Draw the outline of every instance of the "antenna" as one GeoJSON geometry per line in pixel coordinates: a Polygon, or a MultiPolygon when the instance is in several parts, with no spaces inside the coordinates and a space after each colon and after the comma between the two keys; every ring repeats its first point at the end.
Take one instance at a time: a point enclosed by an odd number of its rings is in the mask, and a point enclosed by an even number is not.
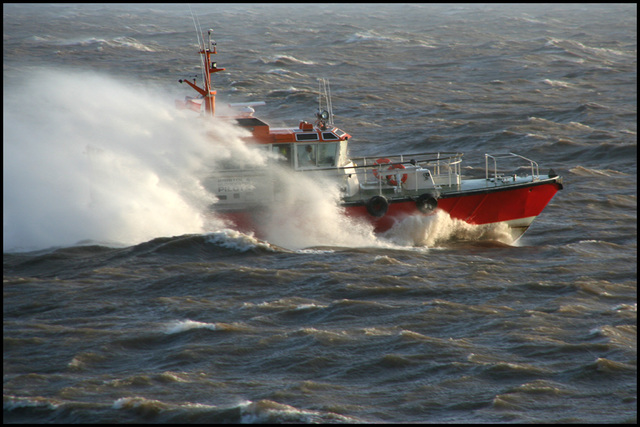
{"type": "Polygon", "coordinates": [[[198,44],[200,48],[204,48],[204,41],[201,37],[202,32],[198,17],[197,16],[192,10],[190,5],[189,3],[189,7],[192,18],[196,32],[196,33],[198,44]]]}
{"type": "Polygon", "coordinates": [[[321,127],[325,127],[327,124],[333,126],[333,117],[331,95],[330,90],[330,86],[328,80],[324,78],[319,78],[318,81],[319,82],[318,97],[319,106],[317,115],[319,123],[321,127]]]}
{"type": "MultiPolygon", "coordinates": [[[[197,40],[200,50],[204,51],[205,47],[204,44],[204,40],[201,36],[202,33],[199,21],[197,17],[193,12],[191,8],[190,4],[188,4],[196,32],[197,40]]],[[[205,71],[204,66],[205,65],[201,64],[201,70],[203,81],[206,81],[206,75],[205,71]]]]}
{"type": "Polygon", "coordinates": [[[211,38],[212,32],[213,34],[213,29],[209,29],[208,32],[208,34],[209,48],[213,48],[213,52],[214,54],[218,53],[216,51],[217,44],[214,39],[212,42],[211,38]]]}

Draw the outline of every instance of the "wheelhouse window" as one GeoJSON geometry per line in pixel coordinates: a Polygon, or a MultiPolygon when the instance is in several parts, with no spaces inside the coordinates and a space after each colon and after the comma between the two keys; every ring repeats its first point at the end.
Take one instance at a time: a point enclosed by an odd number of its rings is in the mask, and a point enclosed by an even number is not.
{"type": "Polygon", "coordinates": [[[291,144],[273,144],[272,147],[272,152],[277,155],[278,162],[282,165],[289,166],[291,165],[292,158],[291,157],[291,144]]]}
{"type": "Polygon", "coordinates": [[[309,167],[327,167],[336,166],[338,143],[321,143],[319,144],[296,144],[297,166],[302,168],[309,167]]]}
{"type": "Polygon", "coordinates": [[[336,166],[336,152],[338,144],[334,143],[324,144],[318,144],[318,148],[317,165],[326,167],[329,166],[336,166]]]}

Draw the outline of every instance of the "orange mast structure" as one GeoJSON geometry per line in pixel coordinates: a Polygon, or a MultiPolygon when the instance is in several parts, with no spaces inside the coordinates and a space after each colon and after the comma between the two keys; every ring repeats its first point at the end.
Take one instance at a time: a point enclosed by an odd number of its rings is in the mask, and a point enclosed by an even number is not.
{"type": "Polygon", "coordinates": [[[193,83],[187,80],[179,80],[180,83],[186,83],[199,93],[203,97],[203,101],[205,108],[205,116],[213,117],[215,113],[215,96],[217,92],[211,88],[211,74],[225,70],[225,68],[218,68],[217,63],[211,61],[211,54],[217,54],[216,42],[211,40],[212,29],[208,29],[208,47],[205,48],[203,41],[200,52],[202,56],[202,64],[204,75],[204,87],[202,88],[195,83],[195,78],[193,83]]]}

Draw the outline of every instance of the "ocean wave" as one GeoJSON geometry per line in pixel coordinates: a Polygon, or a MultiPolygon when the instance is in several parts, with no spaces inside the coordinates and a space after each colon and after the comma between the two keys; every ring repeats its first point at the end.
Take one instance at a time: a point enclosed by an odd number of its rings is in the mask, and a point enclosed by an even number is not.
{"type": "Polygon", "coordinates": [[[557,53],[563,54],[579,58],[583,60],[588,60],[607,64],[620,61],[626,61],[631,59],[629,53],[621,50],[604,47],[590,46],[576,40],[568,40],[553,38],[548,38],[544,46],[552,49],[557,53]]]}
{"type": "Polygon", "coordinates": [[[266,59],[262,57],[259,61],[266,65],[275,65],[279,66],[296,65],[315,65],[315,62],[310,60],[302,60],[290,55],[278,55],[266,59]]]}
{"type": "Polygon", "coordinates": [[[124,397],[116,400],[113,404],[113,409],[141,409],[147,412],[159,412],[163,410],[168,409],[167,405],[157,400],[149,399],[142,397],[124,397]]]}
{"type": "Polygon", "coordinates": [[[555,372],[549,369],[525,363],[502,362],[486,366],[482,374],[494,379],[509,378],[511,379],[518,378],[534,377],[537,378],[551,375],[555,372]]]}
{"type": "Polygon", "coordinates": [[[621,304],[617,305],[612,309],[619,312],[622,311],[637,312],[637,303],[633,303],[635,304],[621,304]]]}
{"type": "Polygon", "coordinates": [[[344,42],[349,44],[353,43],[362,42],[367,42],[372,41],[377,42],[381,41],[385,42],[394,41],[394,38],[386,36],[381,35],[376,32],[372,30],[368,30],[363,32],[357,32],[349,36],[344,42]]]}
{"type": "Polygon", "coordinates": [[[23,397],[3,395],[4,422],[11,422],[15,416],[17,420],[31,420],[35,422],[50,422],[54,420],[65,420],[65,422],[89,422],[99,413],[106,417],[116,416],[113,412],[127,412],[129,421],[138,422],[151,422],[184,423],[187,419],[189,422],[259,424],[303,423],[307,424],[326,423],[357,423],[363,421],[355,417],[342,415],[335,412],[318,410],[304,409],[264,399],[255,402],[246,400],[233,404],[221,406],[197,402],[167,402],[136,395],[117,398],[110,405],[72,401],[59,402],[39,397],[23,397]],[[103,415],[110,412],[112,415],[103,415]]]}
{"type": "Polygon", "coordinates": [[[111,39],[92,37],[81,39],[62,40],[49,38],[44,40],[50,42],[55,41],[56,45],[68,47],[88,47],[97,46],[99,51],[105,47],[130,49],[141,52],[155,52],[158,50],[145,44],[132,37],[122,36],[111,39]]]}
{"type": "Polygon", "coordinates": [[[151,47],[131,37],[118,37],[107,43],[111,46],[122,47],[142,52],[156,52],[157,49],[151,47]]]}
{"type": "Polygon", "coordinates": [[[569,172],[578,176],[610,177],[613,176],[628,175],[626,173],[614,170],[608,169],[600,169],[590,168],[578,165],[570,169],[569,168],[569,172]]]}
{"type": "Polygon", "coordinates": [[[201,254],[205,255],[213,250],[222,255],[221,250],[230,254],[243,253],[250,253],[254,254],[263,253],[290,252],[287,250],[255,237],[251,234],[245,234],[239,231],[231,229],[222,229],[211,233],[157,238],[134,247],[134,251],[139,254],[143,252],[150,253],[181,255],[194,255],[201,254]]]}
{"type": "Polygon", "coordinates": [[[40,408],[50,410],[55,410],[60,406],[60,402],[47,398],[35,396],[33,397],[24,397],[8,395],[3,395],[3,411],[13,411],[25,408],[40,408]]]}
{"type": "Polygon", "coordinates": [[[108,244],[102,245],[91,242],[81,243],[64,247],[55,247],[29,252],[17,252],[8,258],[12,260],[11,264],[26,266],[34,266],[51,262],[71,261],[83,258],[89,259],[94,258],[97,263],[111,257],[120,259],[157,254],[179,256],[208,255],[213,251],[219,254],[226,253],[230,254],[245,253],[249,252],[253,254],[262,253],[291,252],[291,251],[255,237],[232,229],[223,229],[218,231],[205,234],[191,234],[169,237],[160,237],[132,246],[112,245],[108,244]]]}
{"type": "Polygon", "coordinates": [[[248,235],[232,229],[226,229],[219,231],[210,233],[204,236],[207,243],[221,247],[231,249],[235,251],[243,253],[246,252],[290,252],[289,250],[272,244],[266,241],[258,239],[252,235],[248,235]]]}
{"type": "Polygon", "coordinates": [[[637,366],[632,364],[628,363],[619,362],[602,357],[597,359],[593,363],[585,367],[585,369],[602,373],[613,374],[626,374],[630,372],[637,372],[637,366]]]}
{"type": "Polygon", "coordinates": [[[183,332],[194,329],[206,329],[214,331],[219,330],[218,326],[214,323],[208,323],[189,320],[183,321],[176,321],[169,324],[166,329],[164,333],[170,334],[174,334],[183,332]]]}
{"type": "Polygon", "coordinates": [[[574,86],[574,85],[568,82],[563,81],[559,80],[543,79],[542,83],[555,87],[569,88],[574,86]]]}
{"type": "Polygon", "coordinates": [[[562,384],[547,380],[535,380],[520,385],[508,391],[510,393],[523,393],[531,395],[547,395],[554,396],[569,395],[570,393],[562,384]]]}
{"type": "Polygon", "coordinates": [[[188,320],[182,320],[171,322],[165,326],[164,332],[169,335],[182,333],[193,330],[203,330],[230,332],[250,332],[254,329],[241,323],[235,323],[231,324],[218,322],[214,323],[200,322],[187,319],[188,320]]]}
{"type": "Polygon", "coordinates": [[[292,298],[285,298],[272,301],[265,301],[261,303],[256,303],[246,302],[243,304],[243,308],[255,308],[279,311],[299,312],[303,311],[307,312],[311,310],[322,309],[326,308],[329,306],[309,300],[301,298],[294,297],[292,298]]]}
{"type": "Polygon", "coordinates": [[[270,98],[286,98],[287,103],[303,103],[315,100],[317,96],[313,91],[303,88],[299,88],[292,86],[287,87],[289,88],[279,89],[275,89],[268,92],[266,96],[270,98]]]}
{"type": "MultiPolygon", "coordinates": [[[[637,349],[637,325],[620,325],[614,326],[610,325],[606,325],[599,328],[599,334],[608,338],[611,344],[623,350],[637,349]]],[[[633,311],[636,311],[634,306],[633,311]]],[[[635,350],[634,355],[635,357],[635,350]]]]}
{"type": "Polygon", "coordinates": [[[597,130],[590,126],[576,121],[582,111],[573,109],[565,112],[553,112],[553,120],[537,117],[529,117],[528,121],[532,126],[541,125],[545,127],[547,131],[555,128],[566,131],[580,131],[593,132],[597,130]]]}
{"type": "Polygon", "coordinates": [[[303,423],[307,424],[326,423],[346,423],[363,422],[355,417],[344,416],[340,414],[324,411],[306,410],[264,399],[256,402],[248,401],[241,403],[240,407],[240,423],[261,424],[303,423]]]}
{"type": "Polygon", "coordinates": [[[268,70],[266,73],[268,74],[283,75],[289,74],[289,71],[285,69],[279,68],[275,69],[268,70]]]}

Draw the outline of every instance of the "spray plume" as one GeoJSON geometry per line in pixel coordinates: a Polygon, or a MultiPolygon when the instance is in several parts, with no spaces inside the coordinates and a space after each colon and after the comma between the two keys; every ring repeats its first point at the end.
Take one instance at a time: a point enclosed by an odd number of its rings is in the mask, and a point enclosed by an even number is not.
{"type": "MultiPolygon", "coordinates": [[[[73,245],[86,241],[109,245],[132,245],[158,237],[213,232],[224,228],[228,225],[209,213],[208,207],[217,200],[200,183],[213,168],[230,158],[242,160],[246,167],[266,165],[269,155],[267,151],[253,148],[245,143],[246,131],[221,121],[207,123],[173,107],[173,102],[146,89],[90,72],[34,71],[23,83],[9,87],[3,96],[3,251],[31,250],[73,245]]],[[[339,191],[335,185],[280,169],[280,181],[287,183],[284,197],[267,211],[261,225],[269,242],[292,249],[316,246],[375,246],[379,247],[410,246],[430,246],[462,232],[475,237],[479,233],[442,215],[425,218],[408,218],[388,232],[380,239],[373,234],[371,225],[345,216],[338,205],[339,191]]]]}

